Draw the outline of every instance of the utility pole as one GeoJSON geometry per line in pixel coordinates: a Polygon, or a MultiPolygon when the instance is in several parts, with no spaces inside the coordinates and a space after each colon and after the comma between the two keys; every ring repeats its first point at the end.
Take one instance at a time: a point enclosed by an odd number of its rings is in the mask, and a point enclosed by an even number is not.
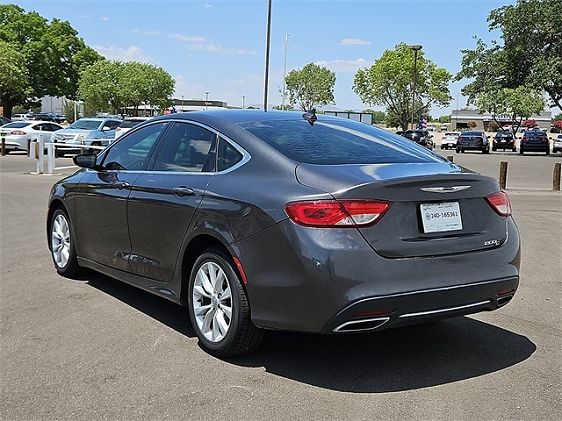
{"type": "Polygon", "coordinates": [[[409,45],[408,47],[414,51],[414,64],[413,77],[412,100],[412,110],[411,121],[412,129],[414,129],[415,104],[416,87],[417,81],[417,57],[418,51],[422,49],[422,45],[409,45]]]}
{"type": "Polygon", "coordinates": [[[267,21],[266,44],[266,49],[265,66],[264,89],[264,112],[267,112],[268,98],[268,93],[269,71],[269,66],[270,44],[271,22],[271,14],[272,0],[268,0],[268,14],[267,21]]]}
{"type": "Polygon", "coordinates": [[[205,91],[204,94],[205,92],[205,110],[209,109],[208,108],[208,103],[207,105],[208,99],[209,91],[205,91]]]}
{"type": "Polygon", "coordinates": [[[284,59],[284,66],[283,81],[282,102],[282,110],[285,110],[285,106],[286,88],[286,80],[287,60],[287,55],[288,39],[289,35],[285,33],[285,38],[284,59]]]}
{"type": "Polygon", "coordinates": [[[242,98],[242,109],[245,109],[245,95],[243,95],[242,98]]]}

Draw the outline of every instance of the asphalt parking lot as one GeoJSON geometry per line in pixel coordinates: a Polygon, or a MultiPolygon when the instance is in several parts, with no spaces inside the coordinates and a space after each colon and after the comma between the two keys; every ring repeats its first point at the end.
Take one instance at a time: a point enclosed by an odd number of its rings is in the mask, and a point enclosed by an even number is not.
{"type": "MultiPolygon", "coordinates": [[[[560,156],[464,153],[442,152],[468,168],[496,177],[502,160],[509,161],[507,186],[522,239],[522,276],[520,288],[512,303],[497,311],[430,324],[361,335],[325,336],[269,332],[257,353],[223,362],[200,350],[183,308],[98,274],[78,281],[61,278],[54,270],[46,244],[45,213],[50,185],[71,169],[54,176],[30,175],[35,163],[21,155],[0,156],[0,318],[0,416],[1,420],[92,419],[289,419],[293,420],[332,419],[347,420],[398,419],[487,420],[497,419],[562,420],[562,192],[551,192],[553,163],[562,161],[560,156]]],[[[70,164],[70,158],[57,159],[57,166],[70,164]]]]}

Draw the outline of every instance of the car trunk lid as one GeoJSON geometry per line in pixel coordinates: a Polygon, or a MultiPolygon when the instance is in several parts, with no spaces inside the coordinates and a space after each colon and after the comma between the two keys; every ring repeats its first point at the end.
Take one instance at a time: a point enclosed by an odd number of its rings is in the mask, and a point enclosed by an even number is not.
{"type": "Polygon", "coordinates": [[[507,227],[505,217],[498,215],[487,202],[486,197],[500,190],[496,180],[477,174],[451,163],[420,163],[412,164],[345,165],[330,166],[299,164],[296,170],[297,179],[302,184],[331,193],[334,198],[342,200],[360,200],[373,199],[391,202],[389,210],[376,224],[358,229],[366,240],[379,255],[389,258],[425,257],[476,251],[499,246],[507,239],[507,227]]]}

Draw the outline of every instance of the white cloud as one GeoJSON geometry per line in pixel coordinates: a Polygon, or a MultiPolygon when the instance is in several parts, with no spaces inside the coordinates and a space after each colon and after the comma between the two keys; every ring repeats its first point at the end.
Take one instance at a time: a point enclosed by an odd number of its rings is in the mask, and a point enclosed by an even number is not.
{"type": "Polygon", "coordinates": [[[211,4],[207,4],[209,3],[203,5],[205,6],[202,7],[209,9],[211,9],[215,7],[211,4]]]}
{"type": "Polygon", "coordinates": [[[111,46],[94,45],[93,47],[96,51],[107,59],[111,60],[130,61],[136,61],[148,63],[152,62],[152,58],[145,55],[144,51],[140,48],[136,46],[130,46],[126,48],[111,46]]]}
{"type": "Polygon", "coordinates": [[[105,22],[109,21],[110,19],[110,18],[106,16],[104,16],[100,17],[101,20],[105,22]]]}
{"type": "Polygon", "coordinates": [[[340,46],[369,46],[373,43],[369,42],[371,41],[353,38],[344,38],[346,39],[342,39],[339,43],[340,46]]]}
{"type": "Polygon", "coordinates": [[[228,48],[214,42],[213,40],[203,36],[192,36],[179,33],[170,33],[169,36],[170,37],[185,44],[187,49],[197,51],[207,51],[207,52],[225,55],[257,55],[258,53],[252,50],[236,48],[228,48]]]}
{"type": "Polygon", "coordinates": [[[156,36],[160,34],[160,32],[159,31],[149,30],[144,30],[136,28],[129,31],[128,32],[132,34],[136,34],[150,36],[156,36]]]}
{"type": "Polygon", "coordinates": [[[183,75],[178,75],[174,77],[175,81],[175,90],[174,97],[181,99],[182,95],[186,99],[204,99],[205,95],[204,92],[209,90],[204,85],[196,84],[190,84],[183,75]]]}
{"type": "Polygon", "coordinates": [[[339,59],[327,61],[316,61],[315,64],[328,68],[333,71],[337,73],[355,73],[358,69],[368,66],[368,61],[363,58],[359,58],[355,60],[341,60],[339,59]]]}

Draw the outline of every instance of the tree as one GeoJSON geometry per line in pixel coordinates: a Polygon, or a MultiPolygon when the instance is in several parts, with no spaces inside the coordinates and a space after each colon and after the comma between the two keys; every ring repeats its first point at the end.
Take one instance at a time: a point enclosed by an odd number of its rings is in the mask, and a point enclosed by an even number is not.
{"type": "Polygon", "coordinates": [[[475,50],[463,50],[462,68],[456,79],[471,78],[472,80],[462,91],[472,102],[479,93],[504,88],[515,88],[523,86],[546,92],[550,96],[551,106],[556,106],[562,110],[562,25],[560,25],[560,0],[518,0],[515,5],[504,6],[490,12],[488,19],[490,31],[499,30],[503,43],[492,41],[490,47],[477,38],[475,50]]]}
{"type": "Polygon", "coordinates": [[[475,102],[480,113],[490,113],[494,121],[500,126],[503,126],[497,119],[497,115],[502,115],[509,114],[512,122],[512,129],[514,136],[524,120],[528,118],[533,114],[541,113],[545,105],[545,102],[542,94],[529,88],[523,87],[518,87],[514,89],[505,88],[494,91],[484,92],[476,95],[475,102]]]}
{"type": "Polygon", "coordinates": [[[138,114],[138,107],[143,104],[157,107],[162,109],[171,104],[170,98],[173,93],[175,83],[173,79],[164,69],[148,64],[133,62],[124,63],[119,61],[112,61],[102,60],[88,67],[82,72],[78,91],[81,98],[87,103],[89,108],[116,113],[124,112],[125,107],[129,106],[134,107],[134,114],[138,114]]]}
{"type": "Polygon", "coordinates": [[[445,124],[447,123],[451,123],[451,115],[447,115],[443,116],[440,116],[438,119],[439,123],[445,124]]]}
{"type": "Polygon", "coordinates": [[[0,77],[2,88],[0,95],[0,101],[6,115],[10,116],[14,105],[28,105],[37,102],[38,98],[46,95],[75,97],[76,93],[80,69],[102,58],[99,54],[87,46],[68,22],[54,19],[50,22],[35,12],[28,12],[16,5],[0,5],[0,55],[15,58],[17,68],[7,69],[3,68],[0,77]],[[22,76],[16,84],[5,83],[14,78],[13,71],[22,76]],[[13,51],[17,52],[16,59],[13,51]]]}
{"type": "MultiPolygon", "coordinates": [[[[383,54],[371,67],[359,70],[355,76],[353,89],[363,102],[372,106],[378,105],[386,107],[387,113],[390,117],[389,121],[396,122],[406,131],[412,115],[412,89],[414,66],[414,53],[404,44],[398,44],[394,50],[386,50],[383,54]]],[[[452,76],[446,69],[438,67],[424,56],[423,52],[419,52],[416,69],[416,101],[414,113],[416,121],[420,114],[428,114],[431,105],[444,106],[449,105],[451,99],[448,86],[452,76]]]]}
{"type": "Polygon", "coordinates": [[[25,58],[22,53],[13,48],[9,43],[0,40],[0,93],[1,103],[4,108],[3,112],[8,118],[11,117],[13,106],[24,101],[34,93],[30,85],[29,76],[25,58]]]}
{"type": "Polygon", "coordinates": [[[468,122],[467,125],[469,128],[474,129],[476,126],[477,128],[477,122],[473,120],[472,120],[468,122]]]}
{"type": "Polygon", "coordinates": [[[313,63],[309,63],[299,70],[293,70],[288,73],[285,80],[289,97],[289,102],[293,107],[296,102],[300,106],[302,110],[307,111],[318,106],[329,104],[334,102],[334,98],[333,91],[336,79],[335,73],[326,68],[313,63]]]}

